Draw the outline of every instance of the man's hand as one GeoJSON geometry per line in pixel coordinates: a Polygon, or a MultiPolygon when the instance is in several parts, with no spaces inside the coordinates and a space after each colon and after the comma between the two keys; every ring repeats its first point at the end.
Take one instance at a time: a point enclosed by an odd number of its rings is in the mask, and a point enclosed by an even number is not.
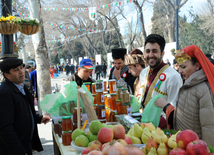
{"type": "Polygon", "coordinates": [[[162,98],[158,98],[158,100],[157,98],[154,104],[159,107],[162,108],[166,106],[168,104],[167,101],[162,98]]]}
{"type": "Polygon", "coordinates": [[[122,77],[120,75],[121,71],[121,68],[117,69],[116,66],[113,72],[114,75],[117,80],[118,80],[122,77]]]}
{"type": "Polygon", "coordinates": [[[45,124],[49,122],[50,121],[50,117],[46,115],[43,115],[43,117],[41,121],[41,123],[44,123],[45,124]]]}

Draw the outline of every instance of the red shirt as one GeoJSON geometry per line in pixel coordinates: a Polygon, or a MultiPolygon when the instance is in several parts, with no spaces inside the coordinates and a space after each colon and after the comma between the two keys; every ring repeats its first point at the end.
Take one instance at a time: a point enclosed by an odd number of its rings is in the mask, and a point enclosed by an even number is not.
{"type": "Polygon", "coordinates": [[[149,79],[146,89],[142,103],[143,108],[144,107],[144,103],[147,96],[148,91],[150,87],[156,76],[160,69],[166,65],[168,65],[162,61],[158,66],[154,68],[155,69],[150,68],[149,75],[149,79]]]}

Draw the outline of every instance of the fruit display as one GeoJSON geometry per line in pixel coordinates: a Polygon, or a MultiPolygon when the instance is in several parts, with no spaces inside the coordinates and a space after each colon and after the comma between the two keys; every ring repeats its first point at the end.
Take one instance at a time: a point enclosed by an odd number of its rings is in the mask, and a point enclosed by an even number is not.
{"type": "Polygon", "coordinates": [[[107,125],[103,123],[99,122],[99,120],[95,120],[90,123],[89,130],[86,134],[82,129],[76,129],[72,134],[72,138],[76,146],[85,147],[82,151],[80,155],[100,155],[98,154],[107,155],[111,155],[115,154],[122,155],[134,155],[132,154],[141,155],[212,155],[214,151],[212,147],[207,145],[207,143],[199,139],[198,135],[193,131],[188,129],[183,131],[177,131],[161,130],[160,128],[156,128],[152,123],[141,123],[139,126],[139,123],[134,123],[132,127],[128,131],[126,135],[125,128],[121,125],[107,125]],[[145,143],[144,147],[136,147],[137,145],[141,145],[145,143]]]}
{"type": "Polygon", "coordinates": [[[125,128],[121,125],[107,125],[103,123],[102,123],[98,120],[93,120],[89,125],[89,129],[90,130],[85,133],[83,130],[79,129],[74,130],[72,134],[72,138],[75,145],[76,146],[80,147],[84,147],[82,150],[81,154],[94,155],[94,154],[99,155],[99,154],[108,155],[112,154],[125,155],[130,155],[135,154],[144,155],[143,151],[137,147],[133,145],[132,144],[135,139],[134,137],[132,142],[132,140],[129,136],[125,134],[125,128]]]}
{"type": "Polygon", "coordinates": [[[155,128],[153,124],[151,123],[141,123],[141,127],[137,124],[133,124],[135,125],[128,131],[127,136],[128,136],[133,140],[134,139],[138,139],[131,142],[133,142],[133,144],[138,143],[143,143],[147,145],[141,149],[143,151],[145,155],[210,155],[210,149],[207,144],[203,140],[199,140],[199,138],[197,134],[193,131],[188,129],[187,130],[175,132],[174,131],[170,132],[175,134],[169,134],[169,138],[164,132],[164,131],[159,128],[155,128]]]}

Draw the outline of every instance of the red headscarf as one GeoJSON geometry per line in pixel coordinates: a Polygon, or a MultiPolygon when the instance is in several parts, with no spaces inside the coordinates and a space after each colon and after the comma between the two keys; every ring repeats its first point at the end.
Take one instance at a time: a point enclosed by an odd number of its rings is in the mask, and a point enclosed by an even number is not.
{"type": "Polygon", "coordinates": [[[195,45],[192,45],[188,46],[183,49],[175,55],[176,59],[178,58],[176,57],[182,57],[182,55],[186,58],[188,57],[184,56],[184,55],[188,54],[187,55],[191,57],[195,57],[198,61],[201,66],[201,67],[205,73],[205,74],[207,78],[214,96],[214,80],[213,82],[214,78],[214,66],[208,59],[200,49],[200,48],[195,45]]]}

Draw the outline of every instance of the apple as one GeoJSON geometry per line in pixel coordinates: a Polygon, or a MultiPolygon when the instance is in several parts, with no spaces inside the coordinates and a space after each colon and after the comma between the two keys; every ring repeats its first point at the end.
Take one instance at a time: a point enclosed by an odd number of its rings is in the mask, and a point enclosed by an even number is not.
{"type": "Polygon", "coordinates": [[[87,147],[83,149],[81,155],[88,154],[90,152],[90,148],[88,147],[87,147]]]}
{"type": "Polygon", "coordinates": [[[104,143],[111,142],[113,139],[114,135],[113,134],[113,130],[110,128],[101,128],[100,131],[99,131],[97,136],[99,141],[102,143],[104,143]]]}
{"type": "Polygon", "coordinates": [[[189,143],[186,148],[186,151],[188,155],[210,155],[210,151],[208,146],[207,143],[202,140],[196,140],[194,141],[189,143]]]}
{"type": "Polygon", "coordinates": [[[125,137],[125,127],[124,129],[123,125],[114,125],[112,129],[113,130],[114,138],[117,139],[124,139],[125,137]]]}
{"type": "Polygon", "coordinates": [[[172,150],[171,150],[169,154],[170,155],[187,155],[186,151],[184,149],[180,148],[176,148],[172,150]]]}
{"type": "Polygon", "coordinates": [[[128,145],[125,140],[121,139],[117,139],[116,141],[120,143],[124,146],[128,145]]]}
{"type": "Polygon", "coordinates": [[[89,141],[92,142],[90,141],[98,140],[97,135],[92,135],[92,133],[89,137],[89,141]]]}
{"type": "Polygon", "coordinates": [[[102,147],[102,143],[97,140],[96,140],[92,142],[90,147],[90,151],[97,150],[95,149],[100,149],[100,151],[102,147]]]}
{"type": "Polygon", "coordinates": [[[80,135],[85,135],[85,132],[81,129],[78,128],[76,129],[72,132],[72,140],[75,141],[76,137],[78,137],[80,135]]]}
{"type": "Polygon", "coordinates": [[[125,140],[127,144],[133,144],[131,138],[129,136],[125,135],[124,141],[125,140]]]}
{"type": "Polygon", "coordinates": [[[103,126],[101,122],[98,120],[94,120],[90,122],[89,127],[90,132],[94,135],[97,135],[99,131],[103,126]]]}
{"type": "Polygon", "coordinates": [[[78,135],[80,136],[76,137],[75,141],[74,141],[76,146],[85,147],[87,147],[89,142],[88,138],[87,137],[83,135],[78,135]]]}
{"type": "Polygon", "coordinates": [[[187,145],[191,142],[197,140],[199,140],[199,138],[197,134],[193,131],[189,129],[182,131],[177,134],[176,138],[176,142],[178,147],[186,149],[187,145]]]}

